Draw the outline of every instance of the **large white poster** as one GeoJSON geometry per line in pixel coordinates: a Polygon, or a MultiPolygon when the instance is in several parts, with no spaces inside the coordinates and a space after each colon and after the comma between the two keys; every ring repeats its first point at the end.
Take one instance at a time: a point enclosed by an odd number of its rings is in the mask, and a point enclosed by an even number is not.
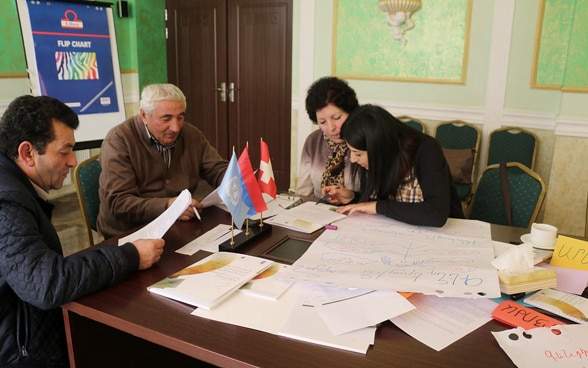
{"type": "Polygon", "coordinates": [[[38,0],[17,0],[19,14],[32,93],[36,95],[45,95],[55,97],[70,106],[80,117],[80,127],[76,133],[77,142],[102,140],[111,127],[123,121],[125,116],[111,4],[98,2],[78,2],[38,0]]]}

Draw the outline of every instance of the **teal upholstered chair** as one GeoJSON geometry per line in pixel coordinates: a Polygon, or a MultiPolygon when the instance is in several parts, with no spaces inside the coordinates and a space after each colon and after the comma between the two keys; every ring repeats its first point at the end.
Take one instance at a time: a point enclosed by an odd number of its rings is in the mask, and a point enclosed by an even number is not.
{"type": "Polygon", "coordinates": [[[519,162],[534,170],[538,139],[535,134],[526,130],[519,128],[501,128],[490,133],[487,160],[487,166],[502,162],[519,162]]]}
{"type": "Polygon", "coordinates": [[[97,231],[96,223],[99,209],[100,202],[98,193],[99,187],[99,179],[101,172],[101,167],[98,158],[98,154],[78,164],[74,170],[74,179],[76,187],[78,199],[80,204],[82,215],[86,224],[87,232],[90,245],[94,245],[94,240],[93,231],[97,231]]]}
{"type": "Polygon", "coordinates": [[[400,121],[417,130],[423,133],[426,133],[426,128],[424,124],[424,123],[419,120],[406,115],[404,115],[397,118],[400,121]]]}
{"type": "MultiPolygon", "coordinates": [[[[512,226],[526,228],[534,222],[545,197],[546,186],[542,178],[536,173],[524,165],[516,162],[505,163],[511,200],[512,226]]],[[[500,164],[494,164],[485,168],[478,182],[477,188],[473,197],[469,218],[496,224],[508,225],[506,208],[501,181],[500,164]]]]}
{"type": "Polygon", "coordinates": [[[460,120],[454,120],[439,123],[436,128],[435,133],[435,137],[442,147],[447,149],[473,152],[473,156],[471,160],[471,168],[468,168],[469,176],[469,180],[454,183],[459,195],[460,199],[467,204],[472,197],[476,169],[481,138],[480,129],[473,125],[460,120]]]}

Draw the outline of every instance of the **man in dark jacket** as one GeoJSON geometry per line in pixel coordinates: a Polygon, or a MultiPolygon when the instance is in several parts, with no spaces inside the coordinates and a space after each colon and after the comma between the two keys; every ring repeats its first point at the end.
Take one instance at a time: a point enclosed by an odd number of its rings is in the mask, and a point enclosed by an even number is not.
{"type": "Polygon", "coordinates": [[[164,245],[163,239],[144,239],[118,246],[97,247],[82,253],[64,257],[58,236],[50,221],[53,206],[47,202],[48,190],[61,188],[70,169],[77,164],[73,151],[75,130],[79,124],[78,116],[68,106],[51,97],[20,96],[10,103],[0,122],[0,366],[31,367],[69,367],[61,305],[77,298],[121,281],[132,271],[148,268],[160,259],[164,245]]]}

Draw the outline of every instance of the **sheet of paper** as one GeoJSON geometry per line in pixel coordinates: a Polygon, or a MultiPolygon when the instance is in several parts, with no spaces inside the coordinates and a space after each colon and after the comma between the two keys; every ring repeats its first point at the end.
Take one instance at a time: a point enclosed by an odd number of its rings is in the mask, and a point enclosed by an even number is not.
{"type": "Polygon", "coordinates": [[[131,242],[138,239],[143,239],[160,238],[164,235],[191,203],[191,193],[185,188],[178,196],[171,206],[167,208],[164,212],[151,222],[142,228],[131,234],[123,238],[119,239],[118,244],[121,245],[127,242],[131,242]]]}
{"type": "Polygon", "coordinates": [[[415,309],[415,307],[405,298],[396,292],[391,291],[363,290],[342,288],[336,287],[338,291],[335,295],[323,294],[320,299],[312,298],[308,295],[309,301],[305,303],[312,303],[321,318],[334,335],[338,335],[360,329],[365,327],[374,326],[384,321],[415,309]]]}
{"type": "Polygon", "coordinates": [[[267,206],[267,210],[250,217],[251,220],[259,220],[263,216],[264,219],[270,218],[283,212],[301,203],[300,198],[296,197],[286,197],[278,196],[274,199],[270,196],[263,192],[263,196],[267,206]]]}
{"type": "Polygon", "coordinates": [[[415,305],[416,309],[412,311],[391,319],[394,324],[414,338],[432,348],[439,351],[491,320],[491,314],[498,304],[487,299],[443,298],[418,294],[409,297],[410,302],[415,305]]]}
{"type": "Polygon", "coordinates": [[[505,300],[496,307],[492,313],[493,318],[510,326],[515,327],[522,327],[528,330],[540,327],[549,327],[555,325],[560,325],[567,324],[560,320],[553,318],[533,309],[520,304],[513,300],[505,300]]]}
{"type": "Polygon", "coordinates": [[[201,202],[201,203],[205,208],[211,206],[221,204],[223,203],[218,194],[218,187],[217,187],[204,198],[201,202]]]}
{"type": "Polygon", "coordinates": [[[222,303],[210,310],[199,308],[193,311],[192,315],[239,326],[253,329],[273,334],[277,334],[289,315],[291,309],[299,299],[301,291],[294,286],[290,288],[277,300],[272,300],[264,298],[260,298],[244,293],[238,292],[234,293],[222,303]]]}
{"type": "Polygon", "coordinates": [[[547,368],[551,367],[560,368],[585,368],[588,364],[588,324],[573,324],[557,326],[536,328],[528,331],[518,327],[518,328],[492,333],[495,339],[517,367],[522,368],[547,368]]]}
{"type": "MultiPolygon", "coordinates": [[[[202,249],[213,253],[218,251],[219,244],[221,244],[231,236],[231,225],[220,224],[176,250],[177,253],[188,255],[192,255],[202,249]]],[[[234,237],[242,231],[234,228],[234,237]]]]}
{"type": "MultiPolygon", "coordinates": [[[[500,297],[500,290],[497,271],[491,263],[494,258],[492,241],[484,238],[474,238],[444,233],[442,229],[433,229],[409,225],[378,215],[353,215],[337,221],[338,230],[323,232],[291,267],[288,274],[296,280],[324,285],[332,284],[353,288],[372,290],[384,290],[414,292],[451,297],[500,297]]],[[[483,231],[485,223],[471,221],[471,227],[483,231]]]]}
{"type": "Polygon", "coordinates": [[[300,205],[279,214],[267,220],[266,222],[278,226],[284,227],[293,230],[306,233],[311,233],[335,221],[345,218],[346,215],[338,213],[334,210],[336,207],[325,204],[317,204],[314,202],[305,202],[300,205]]]}
{"type": "Polygon", "coordinates": [[[243,293],[235,293],[218,306],[211,310],[206,310],[199,308],[193,311],[192,315],[217,321],[236,325],[269,333],[365,354],[370,345],[374,343],[376,327],[371,327],[334,337],[313,308],[302,307],[301,299],[306,289],[298,284],[291,286],[277,301],[257,297],[243,293]],[[308,308],[301,314],[293,311],[297,308],[308,308]],[[283,325],[289,325],[285,330],[283,325]]]}
{"type": "Polygon", "coordinates": [[[368,347],[374,343],[376,327],[368,327],[343,334],[338,335],[334,335],[329,329],[314,307],[304,305],[304,298],[301,298],[291,310],[289,315],[285,323],[279,331],[278,335],[313,343],[364,354],[367,353],[368,347]]]}
{"type": "Polygon", "coordinates": [[[582,294],[586,287],[588,287],[588,271],[574,269],[563,267],[558,267],[548,263],[542,262],[537,266],[554,269],[556,273],[557,286],[553,288],[562,291],[579,295],[582,294]]]}
{"type": "Polygon", "coordinates": [[[438,233],[447,235],[465,237],[487,239],[492,239],[491,232],[491,227],[490,223],[476,220],[468,220],[464,219],[448,218],[447,222],[442,228],[434,228],[424,227],[430,232],[438,233]]]}
{"type": "Polygon", "coordinates": [[[588,271],[588,241],[581,240],[560,235],[557,240],[553,255],[550,263],[555,266],[587,271],[588,271]]]}
{"type": "Polygon", "coordinates": [[[219,188],[217,187],[202,200],[201,203],[202,204],[204,208],[212,206],[215,206],[227,212],[230,212],[228,208],[225,204],[220,197],[218,193],[219,188]]]}

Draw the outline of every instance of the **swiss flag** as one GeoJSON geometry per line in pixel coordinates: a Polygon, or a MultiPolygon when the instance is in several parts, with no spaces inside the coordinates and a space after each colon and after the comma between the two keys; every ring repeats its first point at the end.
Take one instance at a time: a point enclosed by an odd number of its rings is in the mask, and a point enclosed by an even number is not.
{"type": "Polygon", "coordinates": [[[261,140],[260,145],[260,165],[258,175],[258,183],[260,188],[262,192],[266,193],[275,199],[276,198],[277,190],[272,167],[270,158],[269,149],[267,143],[261,140]]]}

